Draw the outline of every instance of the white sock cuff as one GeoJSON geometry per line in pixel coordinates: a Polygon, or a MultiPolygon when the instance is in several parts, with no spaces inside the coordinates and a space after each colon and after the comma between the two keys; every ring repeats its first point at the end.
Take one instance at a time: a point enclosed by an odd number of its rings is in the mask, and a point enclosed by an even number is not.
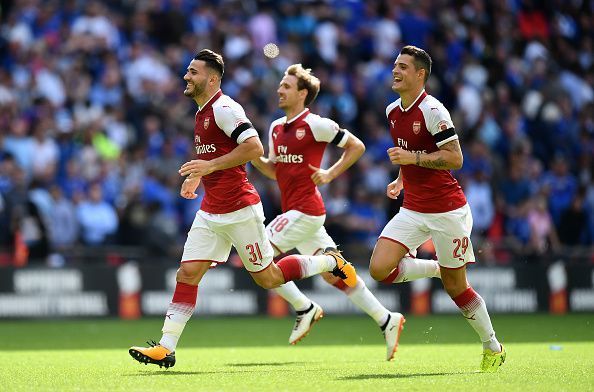
{"type": "Polygon", "coordinates": [[[162,333],[165,334],[172,334],[178,336],[180,336],[184,328],[186,323],[180,323],[167,319],[164,322],[162,329],[162,333]]]}

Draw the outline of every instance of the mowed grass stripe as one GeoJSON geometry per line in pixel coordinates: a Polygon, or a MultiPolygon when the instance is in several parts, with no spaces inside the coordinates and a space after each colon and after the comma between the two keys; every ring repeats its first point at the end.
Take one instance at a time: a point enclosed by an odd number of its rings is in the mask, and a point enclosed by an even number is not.
{"type": "MultiPolygon", "coordinates": [[[[115,319],[58,320],[52,321],[0,321],[0,335],[6,337],[0,347],[0,351],[35,349],[51,349],[62,350],[69,349],[126,348],[132,345],[140,345],[149,339],[159,340],[162,318],[148,318],[134,321],[123,321],[115,319]]],[[[261,317],[237,317],[209,318],[193,317],[187,325],[180,342],[180,348],[195,347],[286,346],[294,318],[272,319],[261,317]]],[[[540,342],[544,343],[594,341],[594,316],[590,314],[574,314],[562,316],[551,316],[543,314],[530,315],[493,315],[492,319],[498,336],[504,342],[540,342]]],[[[358,346],[381,344],[383,339],[379,329],[370,318],[362,316],[342,316],[326,315],[299,345],[331,345],[352,344],[358,346]]],[[[401,340],[402,344],[436,343],[443,344],[469,343],[478,342],[477,336],[465,320],[459,315],[416,317],[408,316],[401,340]]]]}
{"type": "Polygon", "coordinates": [[[449,388],[466,391],[481,389],[509,391],[531,390],[556,391],[560,390],[579,391],[590,390],[594,384],[593,367],[594,343],[561,342],[561,346],[552,350],[546,343],[508,343],[508,360],[497,374],[476,373],[480,359],[480,344],[409,344],[401,347],[394,362],[384,362],[384,345],[336,345],[330,346],[190,348],[180,349],[178,353],[178,365],[168,370],[138,364],[129,357],[125,349],[71,350],[31,350],[10,352],[10,362],[0,369],[3,390],[118,390],[141,391],[151,390],[186,391],[191,388],[202,391],[318,391],[344,390],[355,391],[378,391],[402,388],[409,390],[442,390],[449,388]]]}

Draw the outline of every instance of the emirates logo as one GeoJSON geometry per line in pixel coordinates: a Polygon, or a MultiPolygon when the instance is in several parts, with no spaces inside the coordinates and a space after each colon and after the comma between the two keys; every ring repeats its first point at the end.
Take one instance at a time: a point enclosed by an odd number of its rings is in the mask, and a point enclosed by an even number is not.
{"type": "Polygon", "coordinates": [[[206,118],[204,121],[203,125],[205,130],[208,128],[210,120],[210,118],[206,118]]]}
{"type": "Polygon", "coordinates": [[[301,128],[296,130],[296,137],[298,140],[302,140],[305,136],[306,132],[305,129],[301,128]]]}

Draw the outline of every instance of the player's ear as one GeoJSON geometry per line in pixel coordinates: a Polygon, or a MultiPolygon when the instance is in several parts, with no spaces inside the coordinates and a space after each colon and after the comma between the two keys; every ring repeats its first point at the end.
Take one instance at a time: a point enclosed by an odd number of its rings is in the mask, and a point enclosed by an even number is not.
{"type": "Polygon", "coordinates": [[[303,99],[304,100],[306,99],[308,92],[308,90],[304,88],[305,89],[302,89],[298,91],[299,97],[303,99]]]}
{"type": "Polygon", "coordinates": [[[422,79],[424,80],[426,71],[424,68],[420,68],[418,71],[418,76],[422,79]]]}
{"type": "Polygon", "coordinates": [[[209,75],[209,82],[211,85],[215,85],[220,80],[220,76],[215,72],[210,72],[209,75]]]}

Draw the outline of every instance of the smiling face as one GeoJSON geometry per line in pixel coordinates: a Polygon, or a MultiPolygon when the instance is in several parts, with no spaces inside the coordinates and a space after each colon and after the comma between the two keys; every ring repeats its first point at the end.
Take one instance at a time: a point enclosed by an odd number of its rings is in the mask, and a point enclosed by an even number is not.
{"type": "Polygon", "coordinates": [[[400,94],[420,91],[424,84],[424,80],[425,70],[421,68],[417,69],[414,63],[414,57],[406,54],[400,54],[394,63],[394,67],[392,71],[393,79],[392,90],[395,92],[400,94]]]}
{"type": "Polygon", "coordinates": [[[191,98],[195,98],[203,94],[206,88],[210,74],[209,70],[206,66],[206,62],[199,60],[192,60],[187,69],[187,71],[183,79],[187,82],[186,87],[184,91],[184,95],[191,98]]]}
{"type": "Polygon", "coordinates": [[[298,78],[293,75],[285,75],[281,81],[277,90],[279,98],[279,102],[278,104],[279,108],[285,111],[290,110],[298,106],[303,106],[305,98],[307,95],[307,89],[298,90],[298,78]]]}

